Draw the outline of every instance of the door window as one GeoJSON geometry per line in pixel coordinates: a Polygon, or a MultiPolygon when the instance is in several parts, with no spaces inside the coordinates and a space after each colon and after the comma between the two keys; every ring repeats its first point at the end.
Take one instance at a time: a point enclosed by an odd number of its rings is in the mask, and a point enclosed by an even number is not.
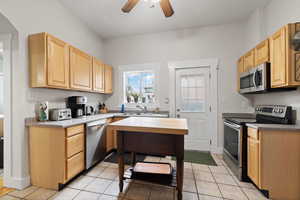
{"type": "Polygon", "coordinates": [[[205,103],[206,97],[205,92],[205,76],[201,74],[202,75],[185,75],[181,76],[181,111],[184,112],[205,112],[205,103]]]}

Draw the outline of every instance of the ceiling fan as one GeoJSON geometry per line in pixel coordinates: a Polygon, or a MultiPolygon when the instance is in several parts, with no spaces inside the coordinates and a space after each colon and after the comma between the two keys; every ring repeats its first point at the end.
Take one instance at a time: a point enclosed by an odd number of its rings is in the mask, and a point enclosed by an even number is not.
{"type": "MultiPolygon", "coordinates": [[[[163,11],[165,16],[167,17],[171,17],[174,13],[174,11],[171,5],[170,0],[143,0],[146,1],[150,1],[154,6],[154,4],[159,2],[161,7],[163,11]]],[[[123,12],[128,13],[131,11],[140,0],[127,0],[127,1],[123,8],[122,9],[123,12]]],[[[151,7],[153,7],[152,5],[151,7]]]]}

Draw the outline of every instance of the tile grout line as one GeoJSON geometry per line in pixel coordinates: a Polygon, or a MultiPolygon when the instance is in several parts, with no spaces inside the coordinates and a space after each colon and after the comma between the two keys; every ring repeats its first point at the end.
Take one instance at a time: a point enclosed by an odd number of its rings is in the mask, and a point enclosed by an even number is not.
{"type": "Polygon", "coordinates": [[[81,190],[80,189],[78,194],[74,196],[75,197],[71,199],[73,200],[83,191],[81,190]]]}
{"type": "Polygon", "coordinates": [[[199,193],[197,186],[196,175],[195,177],[194,169],[192,164],[191,162],[191,166],[194,180],[195,190],[196,188],[197,199],[200,200],[199,193]]]}
{"type": "MultiPolygon", "coordinates": [[[[239,180],[235,180],[235,178],[233,174],[230,174],[232,173],[228,170],[230,170],[227,165],[223,167],[225,167],[225,168],[229,173],[229,174],[233,179],[236,183],[237,184],[237,188],[238,186],[242,192],[248,200],[250,200],[248,196],[248,194],[247,196],[243,189],[241,185],[237,182],[239,180]]],[[[224,164],[226,164],[225,162],[224,164]]]]}
{"type": "MultiPolygon", "coordinates": [[[[214,179],[217,186],[221,195],[221,198],[224,199],[226,198],[224,197],[222,192],[219,186],[219,185],[216,180],[213,174],[213,172],[209,166],[209,169],[212,175],[213,179],[214,179]]],[[[219,165],[217,164],[217,166],[221,166],[219,165]]],[[[214,156],[213,159],[215,159],[214,156]]],[[[215,160],[215,162],[216,162],[216,161],[215,160]]]]}

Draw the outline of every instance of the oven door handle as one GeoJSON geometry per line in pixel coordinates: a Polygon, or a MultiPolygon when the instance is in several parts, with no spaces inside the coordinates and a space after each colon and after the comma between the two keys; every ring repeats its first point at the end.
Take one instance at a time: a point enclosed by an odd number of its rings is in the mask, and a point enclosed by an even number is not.
{"type": "Polygon", "coordinates": [[[224,121],[224,124],[227,126],[231,127],[231,128],[240,130],[241,126],[232,124],[224,121]]]}

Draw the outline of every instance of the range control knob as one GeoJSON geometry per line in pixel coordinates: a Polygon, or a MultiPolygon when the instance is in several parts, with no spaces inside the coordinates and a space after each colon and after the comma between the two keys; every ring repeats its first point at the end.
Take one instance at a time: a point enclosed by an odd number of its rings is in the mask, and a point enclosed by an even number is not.
{"type": "Polygon", "coordinates": [[[282,114],[284,111],[284,109],[280,109],[279,112],[280,113],[282,114]]]}

